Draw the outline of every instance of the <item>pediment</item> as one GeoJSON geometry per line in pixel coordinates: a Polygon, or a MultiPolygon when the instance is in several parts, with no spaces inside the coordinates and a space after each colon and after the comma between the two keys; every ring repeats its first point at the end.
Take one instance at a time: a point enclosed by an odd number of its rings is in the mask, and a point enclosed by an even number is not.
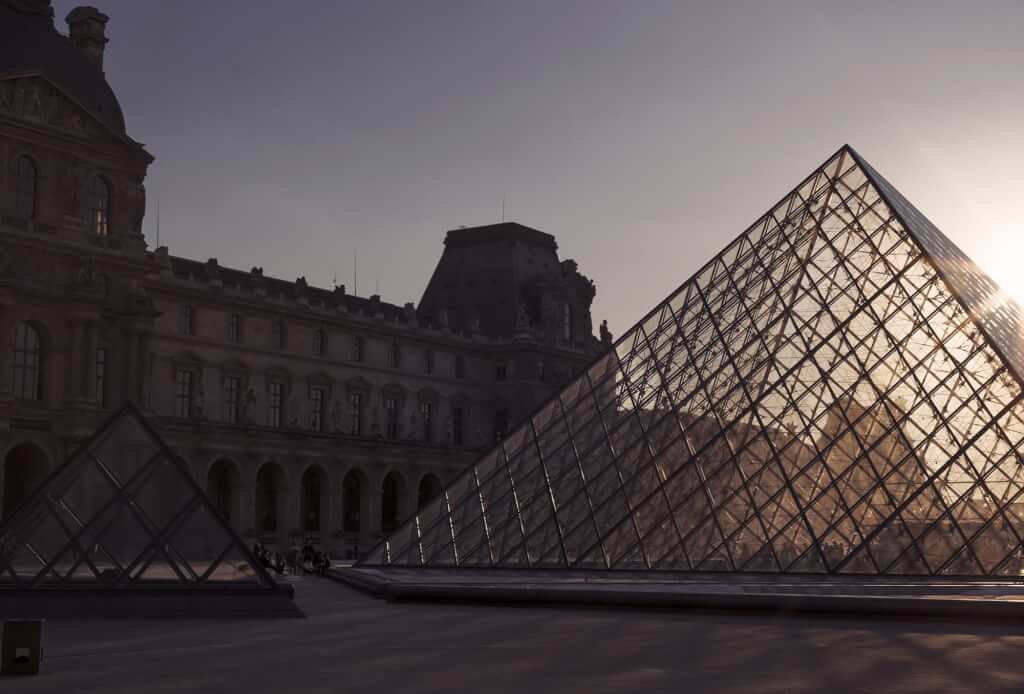
{"type": "Polygon", "coordinates": [[[0,76],[0,116],[7,116],[77,137],[92,140],[104,140],[122,147],[127,145],[135,149],[141,149],[142,145],[119,133],[115,132],[40,72],[0,76]]]}

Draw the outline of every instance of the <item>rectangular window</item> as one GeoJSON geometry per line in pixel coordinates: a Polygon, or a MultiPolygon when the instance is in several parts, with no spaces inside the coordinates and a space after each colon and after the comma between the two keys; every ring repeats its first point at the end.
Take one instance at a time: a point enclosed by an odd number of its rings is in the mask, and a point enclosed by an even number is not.
{"type": "Polygon", "coordinates": [[[106,376],[107,354],[105,348],[99,347],[96,353],[95,373],[96,385],[96,397],[98,404],[102,407],[106,407],[107,403],[106,390],[106,376]]]}
{"type": "Polygon", "coordinates": [[[507,367],[504,363],[496,365],[495,377],[497,381],[505,381],[507,378],[507,367]]]}
{"type": "Polygon", "coordinates": [[[398,402],[397,398],[389,397],[384,400],[386,424],[385,434],[388,439],[398,439],[399,419],[398,402]]]}
{"type": "Polygon", "coordinates": [[[318,329],[314,331],[313,351],[315,356],[324,356],[326,352],[326,333],[322,330],[318,329]]]}
{"type": "Polygon", "coordinates": [[[192,410],[193,384],[193,372],[187,369],[178,369],[176,372],[176,416],[180,418],[191,418],[192,410]]]}
{"type": "Polygon", "coordinates": [[[230,314],[228,326],[228,338],[231,343],[241,343],[241,317],[237,314],[230,314]]]}
{"type": "Polygon", "coordinates": [[[284,322],[278,319],[274,319],[272,322],[272,345],[274,349],[284,350],[286,346],[286,334],[284,322]]]}
{"type": "Polygon", "coordinates": [[[325,389],[322,387],[314,387],[311,391],[311,430],[318,433],[323,431],[323,420],[325,397],[325,389]]]}
{"type": "Polygon", "coordinates": [[[433,410],[432,403],[428,402],[424,402],[420,404],[421,436],[423,441],[429,443],[432,439],[432,421],[433,410]]]}
{"type": "Polygon", "coordinates": [[[362,337],[353,336],[352,341],[352,360],[356,362],[362,362],[364,357],[363,352],[364,345],[362,337]]]}
{"type": "Polygon", "coordinates": [[[189,336],[193,335],[194,329],[194,319],[192,305],[181,305],[179,309],[179,333],[183,335],[189,336]]]}
{"type": "Polygon", "coordinates": [[[452,443],[455,445],[463,445],[463,408],[459,407],[455,407],[452,411],[452,443]]]}
{"type": "Polygon", "coordinates": [[[465,369],[464,360],[461,355],[456,355],[455,358],[454,369],[456,378],[463,378],[465,374],[465,369]]]}
{"type": "Polygon", "coordinates": [[[282,427],[283,417],[283,383],[275,381],[270,383],[269,390],[269,426],[277,428],[282,427]]]}
{"type": "Polygon", "coordinates": [[[41,344],[38,333],[29,323],[19,322],[15,329],[14,362],[14,393],[17,398],[27,400],[40,400],[41,392],[40,384],[41,378],[41,344]]]}
{"type": "Polygon", "coordinates": [[[400,364],[400,352],[397,344],[393,344],[389,347],[388,356],[388,364],[390,368],[399,368],[400,364]]]}
{"type": "Polygon", "coordinates": [[[507,432],[508,424],[508,414],[506,409],[499,409],[495,411],[494,431],[495,435],[495,441],[500,442],[504,437],[507,432]]]}
{"type": "Polygon", "coordinates": [[[229,376],[225,379],[224,386],[224,421],[230,424],[237,424],[239,421],[240,378],[236,376],[229,376]]]}
{"type": "Polygon", "coordinates": [[[434,367],[434,354],[432,350],[428,349],[424,351],[424,369],[425,373],[429,374],[433,373],[434,367]]]}
{"type": "Polygon", "coordinates": [[[349,399],[351,411],[351,433],[354,435],[362,435],[363,409],[363,397],[361,393],[351,393],[349,399]]]}

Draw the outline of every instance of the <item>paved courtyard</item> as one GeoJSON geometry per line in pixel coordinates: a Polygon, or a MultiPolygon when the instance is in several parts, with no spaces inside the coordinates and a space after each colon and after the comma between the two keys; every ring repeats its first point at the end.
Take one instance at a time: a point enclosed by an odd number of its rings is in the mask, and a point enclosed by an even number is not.
{"type": "Polygon", "coordinates": [[[49,621],[46,625],[45,675],[28,679],[0,678],[1,692],[207,692],[584,692],[973,692],[1020,691],[1024,686],[1024,625],[1004,626],[927,622],[794,618],[658,611],[499,607],[433,604],[386,604],[319,577],[295,579],[297,599],[310,618],[302,620],[49,621]]]}

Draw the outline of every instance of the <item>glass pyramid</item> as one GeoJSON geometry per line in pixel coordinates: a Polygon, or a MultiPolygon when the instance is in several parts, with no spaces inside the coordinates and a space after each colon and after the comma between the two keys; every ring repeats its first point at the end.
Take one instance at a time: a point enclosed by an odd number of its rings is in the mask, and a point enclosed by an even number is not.
{"type": "Polygon", "coordinates": [[[1024,490],[1021,311],[992,281],[852,149],[846,145],[622,337],[613,348],[368,555],[363,566],[396,566],[608,569],[916,576],[1020,576],[1023,568],[1024,490]]]}
{"type": "Polygon", "coordinates": [[[183,462],[166,445],[135,407],[128,404],[110,419],[83,447],[52,473],[29,498],[24,501],[0,527],[0,590],[34,588],[92,588],[125,589],[156,587],[176,588],[243,587],[276,589],[275,582],[216,511],[183,462]]]}

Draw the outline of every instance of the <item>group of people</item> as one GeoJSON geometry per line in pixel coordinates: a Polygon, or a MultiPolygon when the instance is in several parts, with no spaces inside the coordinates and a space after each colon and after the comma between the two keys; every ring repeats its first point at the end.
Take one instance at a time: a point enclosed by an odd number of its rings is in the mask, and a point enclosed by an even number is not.
{"type": "Polygon", "coordinates": [[[298,575],[301,568],[303,573],[322,575],[332,565],[328,553],[321,551],[308,542],[301,549],[294,544],[284,555],[278,551],[271,551],[258,541],[253,546],[253,553],[263,566],[274,571],[279,575],[298,575]]]}

